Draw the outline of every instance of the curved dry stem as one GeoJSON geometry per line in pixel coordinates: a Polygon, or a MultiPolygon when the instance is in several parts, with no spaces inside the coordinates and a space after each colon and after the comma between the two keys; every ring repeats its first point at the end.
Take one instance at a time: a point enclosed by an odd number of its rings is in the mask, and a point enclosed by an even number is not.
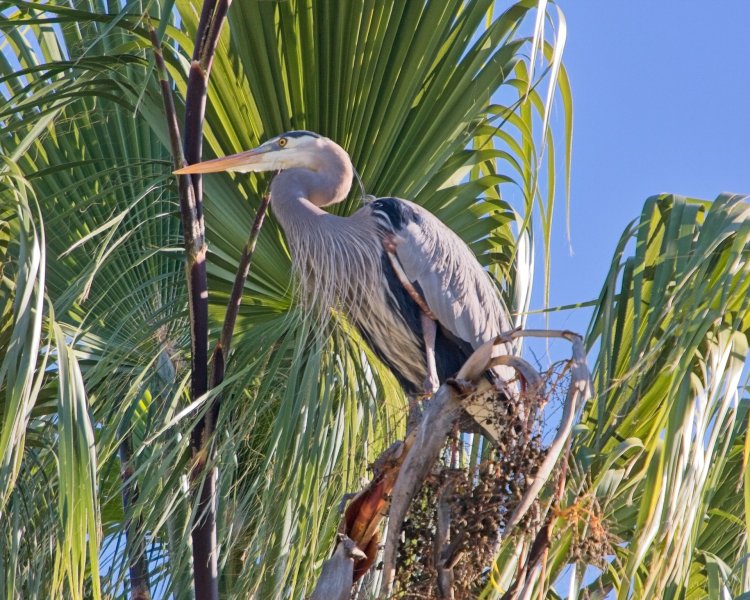
{"type": "Polygon", "coordinates": [[[582,337],[569,332],[561,336],[571,340],[573,347],[571,363],[571,381],[563,408],[562,420],[555,437],[548,449],[546,457],[540,466],[531,484],[526,490],[507,523],[504,533],[507,537],[509,531],[522,519],[547,481],[571,432],[577,410],[586,401],[591,397],[591,381],[585,358],[585,353],[582,337]]]}

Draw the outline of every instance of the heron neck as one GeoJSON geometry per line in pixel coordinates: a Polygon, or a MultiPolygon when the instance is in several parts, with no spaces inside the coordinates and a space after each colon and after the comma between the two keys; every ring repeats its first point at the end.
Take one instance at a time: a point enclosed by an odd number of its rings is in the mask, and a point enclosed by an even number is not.
{"type": "Polygon", "coordinates": [[[288,231],[290,228],[302,226],[307,222],[312,226],[316,219],[326,213],[308,199],[308,178],[300,168],[280,172],[271,183],[271,208],[283,228],[288,231]]]}
{"type": "Polygon", "coordinates": [[[273,180],[271,186],[271,206],[277,218],[284,229],[294,226],[314,225],[316,218],[324,215],[334,217],[319,207],[341,202],[346,197],[351,185],[351,166],[349,166],[347,179],[347,173],[325,171],[314,171],[306,169],[289,169],[281,172],[273,180]]]}

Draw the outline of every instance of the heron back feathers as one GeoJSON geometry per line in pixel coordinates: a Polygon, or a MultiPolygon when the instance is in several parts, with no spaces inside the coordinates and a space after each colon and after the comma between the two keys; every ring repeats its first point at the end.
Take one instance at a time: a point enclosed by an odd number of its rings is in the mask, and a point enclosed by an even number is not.
{"type": "Polygon", "coordinates": [[[371,203],[373,214],[381,226],[392,235],[396,246],[396,255],[410,281],[420,289],[426,302],[442,326],[456,338],[466,342],[475,348],[510,327],[508,313],[495,285],[464,241],[431,213],[422,207],[409,201],[393,198],[383,198],[371,203]]]}

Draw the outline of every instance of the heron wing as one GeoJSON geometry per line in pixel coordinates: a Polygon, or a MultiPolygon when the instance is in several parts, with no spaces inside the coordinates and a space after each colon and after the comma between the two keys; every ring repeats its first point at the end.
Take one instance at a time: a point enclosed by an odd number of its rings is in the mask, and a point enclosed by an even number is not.
{"type": "Polygon", "coordinates": [[[463,240],[426,209],[409,201],[393,198],[381,198],[371,203],[373,213],[391,234],[396,246],[396,254],[405,274],[422,296],[442,327],[458,339],[475,348],[510,327],[508,313],[496,287],[463,240]]]}
{"type": "MultiPolygon", "coordinates": [[[[440,360],[440,337],[440,328],[453,337],[454,349],[475,348],[510,328],[509,314],[496,287],[467,245],[452,231],[427,210],[411,202],[393,198],[383,198],[372,202],[369,206],[381,226],[394,242],[396,256],[407,278],[422,296],[440,325],[436,347],[436,359],[440,360]]],[[[497,442],[501,437],[501,432],[495,421],[495,409],[482,398],[464,404],[464,409],[483,429],[486,434],[497,442]]],[[[492,369],[500,382],[509,382],[514,375],[511,368],[499,366],[492,369]]],[[[438,364],[438,372],[455,373],[468,355],[466,351],[458,352],[464,355],[460,362],[455,362],[457,354],[454,350],[452,358],[455,364],[450,368],[441,370],[438,364]]]]}

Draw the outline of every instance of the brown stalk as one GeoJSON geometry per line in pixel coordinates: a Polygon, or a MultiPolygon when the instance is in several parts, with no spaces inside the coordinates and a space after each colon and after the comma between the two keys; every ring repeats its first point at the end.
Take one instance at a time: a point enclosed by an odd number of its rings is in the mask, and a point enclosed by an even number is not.
{"type": "MultiPolygon", "coordinates": [[[[224,380],[226,360],[230,352],[234,329],[241,302],[245,282],[249,273],[257,241],[270,201],[270,195],[264,195],[257,210],[255,219],[247,242],[244,247],[236,273],[220,337],[216,344],[212,355],[210,369],[212,374],[211,381],[212,389],[220,385],[224,380]]],[[[209,409],[201,423],[203,428],[201,433],[202,439],[207,440],[215,430],[221,404],[221,394],[215,394],[209,409]]],[[[206,452],[199,450],[201,458],[194,464],[193,471],[199,464],[201,468],[205,465],[206,452]]]]}
{"type": "MultiPolygon", "coordinates": [[[[181,143],[176,113],[159,40],[152,28],[150,33],[163,96],[173,158],[175,167],[200,162],[208,79],[220,32],[231,0],[205,0],[197,31],[192,64],[189,71],[185,105],[185,131],[184,148],[181,143]]],[[[200,175],[178,177],[180,210],[185,241],[186,259],[186,271],[191,330],[191,399],[196,399],[208,392],[208,298],[205,231],[202,201],[202,179],[200,175]]],[[[195,595],[198,600],[218,600],[218,561],[216,541],[216,470],[212,469],[202,478],[206,462],[210,462],[212,451],[207,443],[207,427],[214,417],[215,409],[211,406],[204,417],[194,428],[190,438],[194,462],[191,477],[193,483],[202,479],[202,484],[194,492],[197,496],[196,521],[192,530],[195,595]]]]}
{"type": "MultiPolygon", "coordinates": [[[[189,165],[201,160],[202,143],[208,80],[220,32],[231,0],[205,0],[197,30],[192,63],[189,71],[185,105],[185,157],[189,165]]],[[[192,342],[192,399],[198,398],[208,391],[208,296],[206,264],[205,228],[202,203],[202,175],[189,176],[195,202],[195,218],[188,224],[183,223],[186,233],[189,226],[196,229],[201,249],[194,254],[193,262],[188,247],[189,289],[193,301],[191,306],[192,342]]],[[[195,595],[197,600],[218,600],[218,556],[216,522],[216,489],[217,471],[212,467],[202,479],[202,484],[194,492],[198,499],[192,533],[195,595]]],[[[215,450],[208,445],[208,436],[215,411],[213,404],[203,418],[196,424],[191,435],[191,447],[195,463],[191,472],[193,482],[201,480],[207,462],[212,464],[215,450]]]]}
{"type": "Polygon", "coordinates": [[[130,600],[150,600],[148,563],[146,555],[145,541],[142,537],[143,528],[141,519],[129,514],[131,508],[138,502],[139,494],[137,483],[133,477],[134,471],[132,461],[132,453],[131,434],[127,431],[122,437],[119,450],[119,455],[121,463],[122,495],[123,509],[125,517],[126,551],[128,558],[130,589],[130,600]]]}

